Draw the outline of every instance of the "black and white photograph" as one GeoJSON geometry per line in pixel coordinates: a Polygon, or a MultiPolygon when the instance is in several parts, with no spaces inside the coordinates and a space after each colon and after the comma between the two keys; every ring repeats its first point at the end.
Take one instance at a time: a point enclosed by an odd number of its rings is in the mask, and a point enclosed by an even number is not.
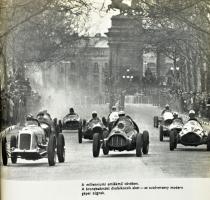
{"type": "Polygon", "coordinates": [[[210,200],[210,28],[210,0],[0,0],[0,153],[0,191],[2,200],[49,199],[54,200],[92,200],[97,199],[102,200],[147,199],[177,199],[210,200]]]}

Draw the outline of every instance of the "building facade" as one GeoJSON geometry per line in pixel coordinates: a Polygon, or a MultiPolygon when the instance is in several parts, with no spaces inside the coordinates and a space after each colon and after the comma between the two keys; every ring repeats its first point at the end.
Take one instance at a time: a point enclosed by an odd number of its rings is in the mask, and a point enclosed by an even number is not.
{"type": "Polygon", "coordinates": [[[80,40],[74,50],[70,49],[72,48],[62,50],[65,52],[59,52],[60,54],[64,54],[65,56],[63,59],[56,62],[55,61],[51,61],[40,63],[27,63],[26,65],[29,73],[27,75],[30,79],[34,79],[34,75],[30,77],[30,69],[38,68],[41,70],[38,70],[36,80],[31,80],[32,84],[35,83],[35,88],[39,88],[38,84],[46,89],[52,87],[56,89],[65,91],[65,94],[80,96],[87,96],[92,102],[97,103],[99,99],[103,99],[106,91],[105,79],[105,75],[108,69],[109,55],[109,49],[107,43],[107,38],[98,34],[93,37],[85,37],[80,40]]]}

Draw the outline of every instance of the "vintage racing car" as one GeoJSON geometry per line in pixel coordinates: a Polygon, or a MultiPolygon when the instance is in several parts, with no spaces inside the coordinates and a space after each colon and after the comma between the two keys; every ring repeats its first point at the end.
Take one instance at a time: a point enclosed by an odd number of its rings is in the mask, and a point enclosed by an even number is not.
{"type": "Polygon", "coordinates": [[[7,166],[8,158],[10,157],[12,163],[17,163],[18,158],[29,160],[37,160],[43,158],[48,158],[49,166],[54,166],[56,162],[56,153],[59,162],[65,162],[65,140],[63,134],[59,133],[57,137],[56,137],[53,126],[53,122],[51,120],[49,115],[45,114],[42,117],[38,116],[38,119],[32,118],[27,120],[25,126],[19,131],[17,135],[12,135],[10,139],[10,146],[7,145],[7,140],[6,135],[2,140],[2,152],[3,164],[7,166]]]}
{"type": "Polygon", "coordinates": [[[81,130],[82,126],[82,121],[79,115],[77,114],[72,114],[74,115],[67,114],[63,119],[63,124],[62,129],[65,130],[81,130]]]}
{"type": "Polygon", "coordinates": [[[148,154],[149,146],[149,135],[148,131],[143,131],[143,133],[139,133],[138,128],[128,116],[125,116],[116,121],[115,125],[114,126],[110,132],[105,136],[98,132],[95,132],[94,136],[93,137],[93,157],[98,157],[100,153],[100,148],[104,149],[103,150],[104,155],[108,155],[109,151],[113,150],[114,152],[115,150],[122,151],[126,150],[129,151],[137,149],[136,150],[136,156],[138,157],[142,156],[142,151],[144,155],[145,154],[148,154]]]}
{"type": "Polygon", "coordinates": [[[189,120],[183,127],[181,131],[178,133],[175,131],[171,131],[170,134],[170,141],[169,146],[171,151],[173,151],[176,147],[177,149],[177,144],[179,144],[179,143],[185,146],[196,146],[204,144],[208,145],[207,146],[207,151],[210,151],[210,132],[208,133],[204,130],[199,122],[195,120],[189,120]]]}
{"type": "Polygon", "coordinates": [[[87,123],[86,120],[83,120],[83,127],[81,133],[79,130],[78,135],[79,144],[80,143],[82,143],[82,138],[92,140],[95,133],[106,134],[108,131],[104,124],[99,120],[97,119],[92,119],[91,121],[87,123]]]}
{"type": "Polygon", "coordinates": [[[166,111],[162,116],[160,119],[159,133],[159,137],[160,141],[163,141],[164,136],[165,137],[169,137],[169,132],[170,132],[169,128],[172,122],[173,122],[174,117],[172,113],[173,112],[170,112],[166,111]]]}
{"type": "Polygon", "coordinates": [[[182,129],[184,124],[182,118],[175,118],[177,119],[173,119],[173,120],[169,127],[169,132],[175,131],[173,132],[179,133],[182,129]]]}

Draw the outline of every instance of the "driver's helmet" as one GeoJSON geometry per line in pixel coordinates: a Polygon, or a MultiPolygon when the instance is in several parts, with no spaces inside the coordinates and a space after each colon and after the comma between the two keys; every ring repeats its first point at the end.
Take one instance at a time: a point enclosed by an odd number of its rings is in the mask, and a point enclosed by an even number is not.
{"type": "Polygon", "coordinates": [[[191,119],[195,118],[195,111],[194,110],[190,110],[189,113],[189,118],[191,119]]]}
{"type": "Polygon", "coordinates": [[[125,116],[125,112],[123,111],[119,111],[118,116],[120,117],[125,116]]]}
{"type": "Polygon", "coordinates": [[[112,106],[112,112],[113,112],[117,110],[116,106],[112,106]]]}
{"type": "Polygon", "coordinates": [[[44,116],[44,112],[42,111],[37,114],[37,118],[43,118],[44,116]]]}
{"type": "Polygon", "coordinates": [[[97,113],[98,112],[94,111],[92,113],[92,118],[96,118],[97,117],[97,113]]]}
{"type": "Polygon", "coordinates": [[[70,113],[74,113],[74,109],[72,108],[70,108],[69,111],[70,113]]]}
{"type": "Polygon", "coordinates": [[[178,114],[179,113],[175,112],[173,114],[174,119],[177,119],[178,118],[178,114]]]}
{"type": "Polygon", "coordinates": [[[26,117],[27,122],[28,121],[32,119],[33,119],[33,115],[32,114],[28,114],[26,117]]]}
{"type": "Polygon", "coordinates": [[[166,104],[165,107],[165,109],[169,110],[169,104],[166,104]]]}

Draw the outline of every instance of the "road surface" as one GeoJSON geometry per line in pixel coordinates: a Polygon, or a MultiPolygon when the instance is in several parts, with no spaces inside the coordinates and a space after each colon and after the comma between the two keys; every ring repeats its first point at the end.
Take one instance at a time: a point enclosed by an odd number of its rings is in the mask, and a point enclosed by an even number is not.
{"type": "MultiPolygon", "coordinates": [[[[136,121],[141,131],[148,130],[150,135],[150,139],[149,154],[139,158],[135,156],[135,151],[130,151],[116,152],[110,151],[109,156],[104,156],[101,150],[99,158],[93,158],[92,153],[92,141],[84,140],[82,144],[78,144],[78,137],[76,132],[65,131],[64,134],[66,142],[66,159],[65,163],[56,163],[56,166],[50,167],[49,168],[47,159],[43,159],[36,161],[29,161],[18,159],[17,164],[11,164],[10,160],[8,166],[2,166],[2,178],[8,180],[82,180],[106,179],[137,178],[201,178],[210,177],[210,152],[206,152],[206,145],[195,147],[185,147],[178,144],[178,149],[171,152],[169,149],[168,139],[166,138],[164,142],[159,142],[159,130],[153,127],[153,115],[159,115],[160,109],[151,105],[128,105],[126,108],[126,112],[136,121]]],[[[101,109],[100,116],[106,115],[105,110],[101,109]]]]}

